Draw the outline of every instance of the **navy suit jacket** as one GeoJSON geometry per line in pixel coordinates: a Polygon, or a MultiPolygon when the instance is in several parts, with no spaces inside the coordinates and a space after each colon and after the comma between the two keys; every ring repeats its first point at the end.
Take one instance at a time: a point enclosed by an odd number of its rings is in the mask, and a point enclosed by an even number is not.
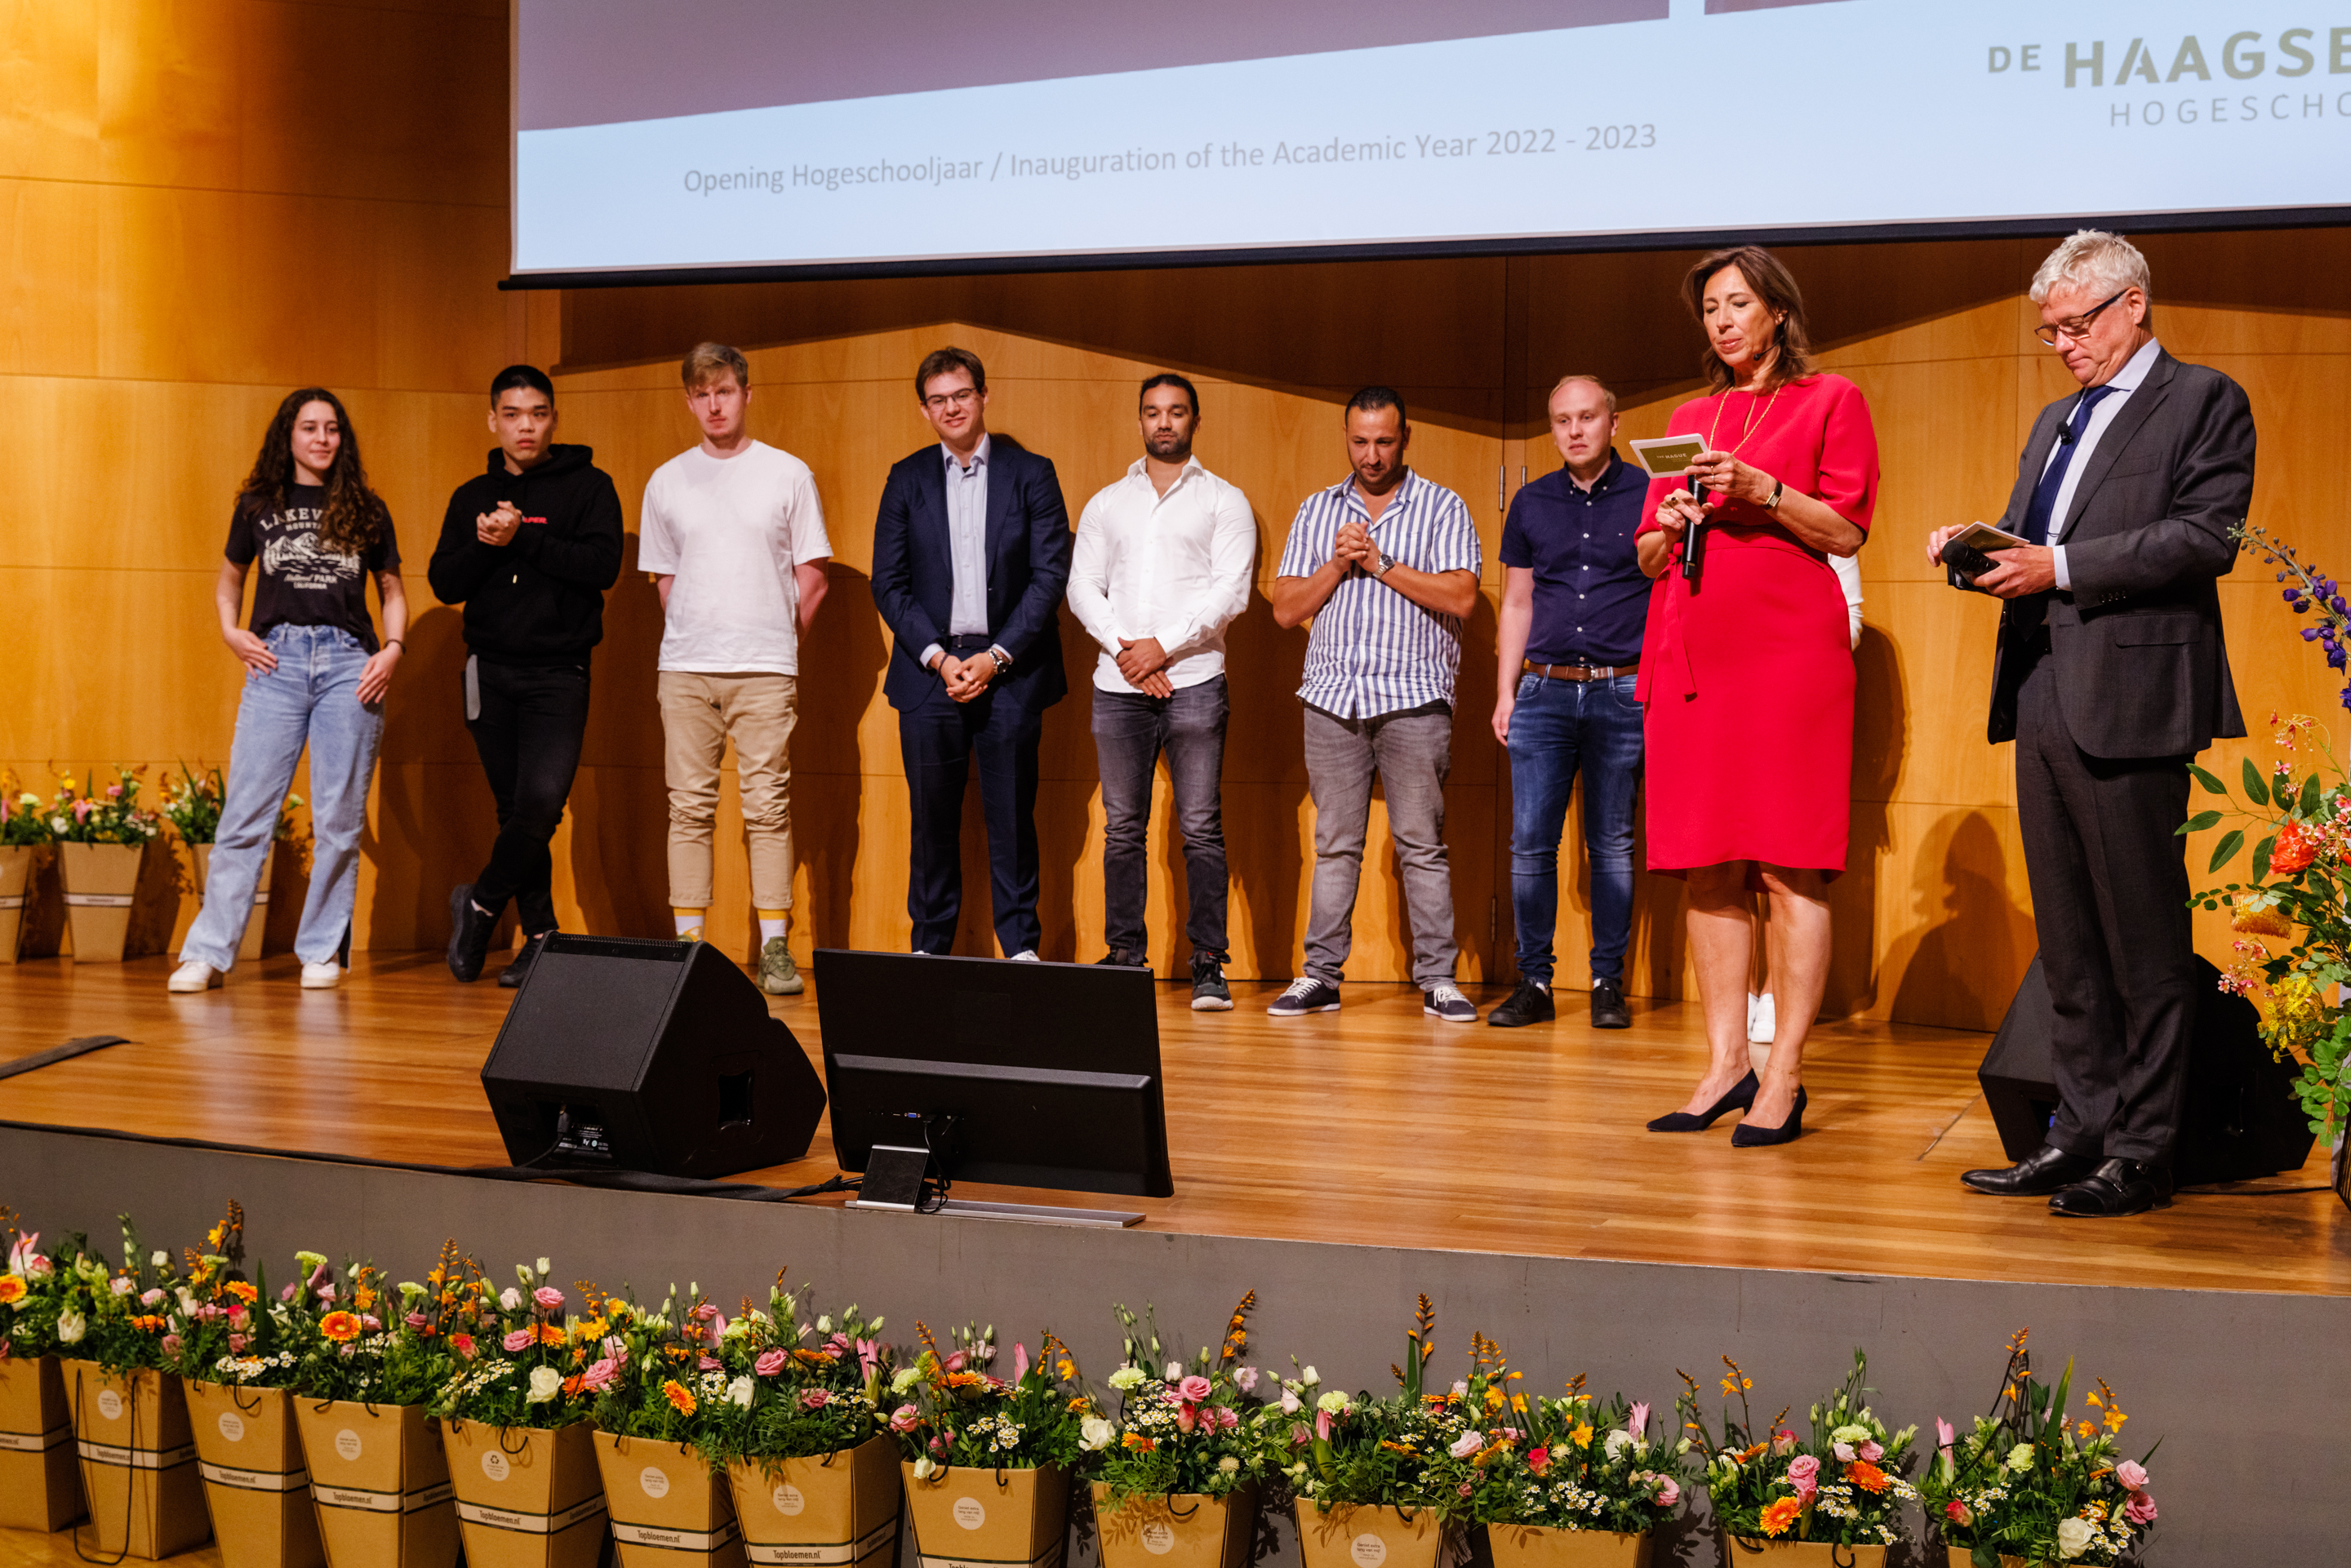
{"type": "MultiPolygon", "coordinates": [[[[1068,691],[1058,623],[1074,544],[1054,465],[1001,434],[990,434],[986,524],[987,635],[1012,656],[1012,666],[994,682],[994,697],[1034,713],[1060,700],[1068,691]]],[[[893,708],[909,712],[928,699],[941,679],[917,663],[926,646],[947,642],[953,586],[943,452],[935,442],[894,465],[885,483],[875,528],[872,582],[872,600],[894,638],[883,690],[893,708]]]]}

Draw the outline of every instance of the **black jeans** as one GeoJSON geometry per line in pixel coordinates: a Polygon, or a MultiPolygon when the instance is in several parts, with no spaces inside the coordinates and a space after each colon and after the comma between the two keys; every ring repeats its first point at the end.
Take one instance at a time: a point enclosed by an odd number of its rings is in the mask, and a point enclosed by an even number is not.
{"type": "Polygon", "coordinates": [[[496,915],[513,900],[525,935],[538,935],[556,929],[549,843],[559,826],[580,757],[590,695],[590,674],[584,665],[529,666],[501,664],[475,659],[480,712],[466,722],[494,796],[499,830],[489,861],[475,881],[472,897],[480,906],[496,915]]]}
{"type": "Polygon", "coordinates": [[[1104,857],[1106,942],[1114,954],[1138,962],[1146,959],[1147,834],[1157,758],[1164,751],[1169,768],[1176,826],[1183,839],[1188,905],[1187,935],[1194,952],[1226,959],[1228,879],[1220,798],[1221,772],[1229,708],[1227,680],[1221,674],[1159,699],[1138,692],[1093,691],[1092,726],[1097,747],[1106,823],[1104,857]]]}

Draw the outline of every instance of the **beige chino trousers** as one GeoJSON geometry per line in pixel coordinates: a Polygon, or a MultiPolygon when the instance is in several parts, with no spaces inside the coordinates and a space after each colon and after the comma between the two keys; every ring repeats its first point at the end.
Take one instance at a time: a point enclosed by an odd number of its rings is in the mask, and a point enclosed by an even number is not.
{"type": "Polygon", "coordinates": [[[772,673],[716,674],[660,671],[656,686],[665,737],[665,779],[669,797],[668,876],[673,907],[705,909],[714,902],[713,849],[721,766],[727,739],[735,741],[754,905],[761,909],[790,909],[795,865],[789,809],[789,741],[797,718],[796,677],[772,673]]]}

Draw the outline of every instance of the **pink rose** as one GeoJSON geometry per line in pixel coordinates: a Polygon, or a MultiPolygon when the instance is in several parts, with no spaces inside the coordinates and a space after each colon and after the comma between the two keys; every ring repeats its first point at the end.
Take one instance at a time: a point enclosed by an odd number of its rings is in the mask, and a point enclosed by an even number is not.
{"type": "Polygon", "coordinates": [[[1963,1502],[1955,1499],[1946,1504],[1945,1511],[1947,1517],[1951,1522],[1964,1526],[1971,1524],[1973,1521],[1972,1511],[1963,1502]]]}
{"type": "Polygon", "coordinates": [[[958,1350],[948,1356],[944,1364],[944,1369],[951,1373],[964,1370],[967,1364],[967,1356],[965,1352],[958,1350]]]}
{"type": "Polygon", "coordinates": [[[177,1334],[166,1334],[161,1342],[160,1346],[162,1354],[166,1356],[176,1356],[180,1352],[183,1343],[181,1336],[177,1334]]]}
{"type": "Polygon", "coordinates": [[[2136,1492],[2144,1490],[2148,1483],[2148,1474],[2140,1462],[2126,1459],[2119,1462],[2115,1469],[2116,1479],[2126,1490],[2136,1492]]]}
{"type": "Polygon", "coordinates": [[[1857,1451],[1862,1459],[1874,1464],[1883,1458],[1884,1452],[1883,1447],[1873,1439],[1861,1444],[1857,1451]]]}
{"type": "Polygon", "coordinates": [[[1238,1427],[1239,1421],[1238,1414],[1232,1409],[1220,1407],[1212,1412],[1220,1429],[1230,1431],[1238,1427]]]}
{"type": "Polygon", "coordinates": [[[2123,1512],[2126,1519],[2133,1524],[2143,1525],[2151,1523],[2158,1518],[2158,1509],[2150,1495],[2143,1491],[2133,1493],[2124,1506],[2123,1512]]]}
{"type": "Polygon", "coordinates": [[[348,1343],[340,1346],[340,1354],[342,1358],[349,1359],[355,1355],[355,1345],[348,1343]]]}
{"type": "Polygon", "coordinates": [[[152,1308],[163,1300],[166,1293],[160,1288],[152,1288],[141,1294],[140,1300],[142,1306],[152,1308]]]}
{"type": "Polygon", "coordinates": [[[1808,1495],[1816,1490],[1820,1461],[1816,1456],[1800,1455],[1790,1463],[1786,1479],[1800,1494],[1808,1495]]]}
{"type": "Polygon", "coordinates": [[[1479,1451],[1486,1445],[1482,1434],[1473,1430],[1465,1432],[1449,1445],[1447,1452],[1457,1459],[1467,1458],[1479,1451]]]}
{"type": "Polygon", "coordinates": [[[228,1347],[233,1354],[241,1354],[246,1346],[246,1336],[241,1333],[232,1333],[228,1337],[228,1347]]]}
{"type": "Polygon", "coordinates": [[[601,1393],[610,1388],[618,1376],[621,1364],[615,1359],[608,1356],[592,1363],[581,1375],[581,1385],[586,1389],[601,1393]]]}
{"type": "Polygon", "coordinates": [[[687,1313],[688,1319],[706,1323],[718,1318],[720,1314],[719,1309],[713,1303],[706,1301],[699,1303],[687,1313]]]}
{"type": "Polygon", "coordinates": [[[716,1358],[705,1354],[698,1357],[697,1369],[705,1372],[721,1370],[722,1363],[716,1358]]]}
{"type": "Polygon", "coordinates": [[[1791,1429],[1782,1428],[1774,1433],[1770,1442],[1770,1452],[1775,1457],[1790,1453],[1797,1445],[1797,1437],[1791,1429]]]}
{"type": "Polygon", "coordinates": [[[243,1325],[248,1315],[248,1311],[241,1301],[233,1301],[225,1308],[225,1316],[232,1325],[243,1325]]]}
{"type": "Polygon", "coordinates": [[[1527,1460],[1530,1470],[1539,1478],[1546,1473],[1550,1464],[1551,1455],[1547,1446],[1538,1446],[1528,1452],[1527,1460]]]}
{"type": "Polygon", "coordinates": [[[362,1315],[360,1320],[364,1330],[371,1333],[381,1332],[383,1325],[379,1318],[371,1313],[362,1315]]]}
{"type": "Polygon", "coordinates": [[[1669,1477],[1660,1479],[1659,1489],[1656,1498],[1656,1504],[1662,1508],[1673,1508],[1680,1500],[1680,1490],[1677,1481],[1669,1477]]]}
{"type": "Polygon", "coordinates": [[[532,1299],[538,1308],[550,1312],[557,1311],[564,1305],[565,1298],[560,1291],[550,1286],[541,1286],[533,1291],[532,1299]]]}
{"type": "Polygon", "coordinates": [[[762,1377],[772,1377],[785,1367],[789,1361],[789,1353],[779,1348],[772,1348],[759,1354],[754,1364],[754,1373],[762,1377]]]}
{"type": "Polygon", "coordinates": [[[1196,1429],[1198,1424],[1195,1406],[1187,1404],[1179,1404],[1176,1408],[1176,1425],[1179,1432],[1189,1433],[1196,1429]]]}
{"type": "Polygon", "coordinates": [[[1209,1379],[1196,1374],[1184,1377],[1177,1386],[1177,1392],[1182,1398],[1196,1403],[1206,1401],[1212,1394],[1213,1388],[1209,1379]]]}
{"type": "Polygon", "coordinates": [[[331,1285],[317,1287],[314,1293],[320,1302],[330,1305],[335,1301],[335,1292],[331,1285]]]}
{"type": "Polygon", "coordinates": [[[1855,1461],[1857,1457],[1856,1451],[1850,1444],[1837,1443],[1833,1445],[1832,1452],[1841,1463],[1849,1464],[1855,1461]]]}
{"type": "Polygon", "coordinates": [[[919,1410],[912,1404],[904,1404],[892,1413],[888,1424],[893,1431],[903,1433],[912,1432],[919,1422],[919,1410]]]}
{"type": "Polygon", "coordinates": [[[536,1337],[535,1331],[526,1328],[518,1328],[506,1334],[501,1342],[503,1349],[509,1354],[519,1353],[532,1344],[536,1337]]]}
{"type": "Polygon", "coordinates": [[[831,1400],[832,1396],[828,1390],[821,1388],[809,1388],[802,1393],[800,1398],[804,1407],[811,1411],[824,1408],[831,1400]]]}
{"type": "Polygon", "coordinates": [[[429,1319],[422,1312],[413,1312],[406,1314],[404,1321],[407,1327],[413,1331],[421,1331],[428,1326],[429,1319]]]}

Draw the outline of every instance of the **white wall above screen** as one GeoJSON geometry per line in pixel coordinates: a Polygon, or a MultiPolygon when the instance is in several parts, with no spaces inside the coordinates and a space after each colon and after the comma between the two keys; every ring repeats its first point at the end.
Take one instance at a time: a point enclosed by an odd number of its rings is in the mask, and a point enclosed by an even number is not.
{"type": "Polygon", "coordinates": [[[1620,236],[2064,218],[2078,214],[2241,214],[2351,206],[2351,30],[2306,0],[2074,0],[2069,5],[1863,0],[1200,0],[1165,8],[1044,0],[975,8],[920,0],[517,0],[514,270],[517,275],[845,265],[1620,236]]]}

